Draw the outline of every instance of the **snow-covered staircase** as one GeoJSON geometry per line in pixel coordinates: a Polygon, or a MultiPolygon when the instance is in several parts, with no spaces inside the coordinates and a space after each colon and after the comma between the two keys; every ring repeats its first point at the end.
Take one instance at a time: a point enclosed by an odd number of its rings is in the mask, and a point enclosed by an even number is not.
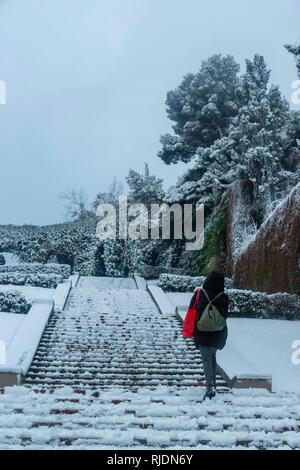
{"type": "MultiPolygon", "coordinates": [[[[95,388],[111,386],[126,386],[130,387],[166,385],[173,386],[202,385],[204,380],[200,354],[192,343],[182,338],[180,325],[177,319],[170,315],[162,315],[155,306],[149,294],[145,291],[135,289],[134,281],[123,279],[83,278],[73,291],[65,311],[53,315],[45,332],[25,382],[27,384],[43,385],[55,387],[68,385],[78,388],[95,388]]],[[[218,377],[218,385],[225,387],[224,381],[218,377]]]]}
{"type": "Polygon", "coordinates": [[[273,394],[261,389],[256,391],[242,390],[227,394],[221,394],[212,401],[200,402],[201,391],[195,387],[184,388],[172,387],[142,387],[135,391],[112,387],[107,390],[89,390],[74,394],[72,388],[61,388],[40,393],[34,388],[22,387],[18,389],[12,389],[0,397],[0,449],[32,448],[36,449],[53,448],[83,449],[106,448],[194,448],[274,449],[279,448],[300,449],[300,412],[299,395],[297,400],[288,394],[273,394]]]}
{"type": "Polygon", "coordinates": [[[257,449],[290,448],[300,449],[300,395],[280,393],[271,394],[265,390],[228,390],[219,377],[217,386],[221,392],[213,401],[201,401],[204,392],[201,359],[192,342],[182,339],[180,323],[172,316],[160,314],[146,291],[136,290],[132,280],[82,278],[78,286],[73,289],[66,309],[61,313],[54,314],[45,332],[24,386],[9,388],[0,397],[0,449],[61,448],[75,449],[114,448],[253,448],[257,449]]]}

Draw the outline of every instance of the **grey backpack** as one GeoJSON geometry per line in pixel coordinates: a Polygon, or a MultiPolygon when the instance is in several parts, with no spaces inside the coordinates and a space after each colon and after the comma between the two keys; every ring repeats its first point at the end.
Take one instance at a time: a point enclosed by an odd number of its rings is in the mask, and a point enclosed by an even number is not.
{"type": "Polygon", "coordinates": [[[208,301],[208,303],[203,312],[201,316],[197,322],[197,330],[204,332],[214,332],[223,330],[224,326],[225,326],[226,322],[225,318],[221,315],[219,311],[215,305],[212,303],[221,296],[223,292],[220,293],[211,300],[210,299],[207,293],[203,287],[200,288],[204,293],[208,301]]]}

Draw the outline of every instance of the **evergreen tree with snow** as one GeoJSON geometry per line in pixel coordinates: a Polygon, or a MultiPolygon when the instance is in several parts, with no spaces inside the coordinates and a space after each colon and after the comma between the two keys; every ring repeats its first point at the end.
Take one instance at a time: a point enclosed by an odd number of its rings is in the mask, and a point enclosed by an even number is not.
{"type": "Polygon", "coordinates": [[[285,46],[287,50],[293,54],[294,54],[296,62],[296,64],[298,71],[299,79],[300,77],[300,44],[296,45],[287,45],[285,46]]]}
{"type": "Polygon", "coordinates": [[[234,141],[235,152],[238,156],[236,176],[240,179],[247,179],[253,185],[253,205],[257,213],[257,224],[261,223],[268,210],[270,202],[284,195],[287,189],[294,185],[296,180],[295,172],[296,168],[286,169],[285,160],[290,150],[287,128],[290,117],[289,105],[277,86],[268,87],[270,74],[262,56],[256,55],[252,61],[246,60],[246,72],[242,77],[239,93],[243,103],[229,133],[229,138],[234,141]]]}
{"type": "Polygon", "coordinates": [[[186,75],[177,89],[168,93],[166,103],[168,116],[175,124],[173,125],[174,135],[166,134],[161,137],[162,148],[158,155],[166,164],[175,163],[179,161],[187,162],[191,160],[199,147],[206,147],[213,145],[215,141],[227,135],[233,117],[237,114],[239,106],[239,99],[237,95],[237,91],[239,66],[232,56],[222,57],[219,53],[202,62],[199,73],[186,75]]]}
{"type": "Polygon", "coordinates": [[[112,182],[108,189],[109,190],[105,192],[101,192],[97,193],[96,197],[93,203],[93,204],[94,209],[98,209],[96,208],[101,204],[107,203],[108,204],[117,205],[119,201],[119,197],[122,195],[124,188],[122,182],[118,181],[119,180],[115,177],[112,182]]]}
{"type": "Polygon", "coordinates": [[[105,271],[106,276],[111,277],[121,277],[124,275],[124,271],[126,264],[126,255],[125,242],[121,240],[115,239],[117,240],[108,239],[103,242],[104,246],[103,255],[103,260],[105,271]]]}
{"type": "Polygon", "coordinates": [[[148,163],[145,164],[144,174],[141,174],[131,169],[130,168],[129,173],[126,179],[129,187],[129,193],[128,198],[129,202],[134,203],[141,203],[147,206],[152,203],[159,203],[164,199],[163,179],[158,178],[154,175],[150,175],[148,163]]]}
{"type": "Polygon", "coordinates": [[[296,143],[291,141],[290,136],[296,132],[297,119],[291,114],[288,104],[276,86],[269,87],[269,81],[270,73],[262,56],[255,55],[254,60],[246,60],[246,73],[235,83],[236,89],[235,94],[238,98],[240,104],[238,112],[232,119],[226,135],[215,140],[211,145],[201,146],[197,149],[195,163],[179,180],[175,188],[168,191],[166,198],[168,202],[201,202],[205,204],[208,215],[219,205],[222,196],[231,183],[237,180],[248,180],[253,186],[253,203],[259,224],[270,203],[289,188],[294,185],[297,178],[297,165],[293,156],[296,143]]]}

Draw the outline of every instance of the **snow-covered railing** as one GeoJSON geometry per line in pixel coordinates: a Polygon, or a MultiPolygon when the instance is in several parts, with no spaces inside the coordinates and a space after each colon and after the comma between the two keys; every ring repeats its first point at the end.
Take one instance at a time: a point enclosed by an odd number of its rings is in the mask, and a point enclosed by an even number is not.
{"type": "Polygon", "coordinates": [[[174,307],[167,297],[162,289],[156,285],[147,284],[147,289],[151,296],[154,302],[157,306],[160,311],[163,315],[174,315],[174,307]]]}
{"type": "Polygon", "coordinates": [[[76,287],[77,284],[80,276],[78,273],[74,273],[74,274],[69,276],[68,281],[72,282],[71,283],[71,287],[73,288],[76,287]]]}
{"type": "Polygon", "coordinates": [[[26,316],[20,327],[17,331],[6,352],[6,358],[5,363],[0,366],[0,387],[21,384],[23,377],[27,374],[39,344],[45,328],[52,313],[54,308],[54,302],[51,300],[42,300],[34,303],[26,316]]]}
{"type": "Polygon", "coordinates": [[[147,285],[146,281],[143,277],[138,274],[134,273],[134,275],[133,275],[136,285],[137,289],[143,290],[147,290],[147,285]]]}
{"type": "Polygon", "coordinates": [[[58,285],[55,290],[53,297],[54,305],[54,309],[57,313],[63,310],[67,301],[72,285],[71,280],[69,280],[59,284],[58,285]]]}

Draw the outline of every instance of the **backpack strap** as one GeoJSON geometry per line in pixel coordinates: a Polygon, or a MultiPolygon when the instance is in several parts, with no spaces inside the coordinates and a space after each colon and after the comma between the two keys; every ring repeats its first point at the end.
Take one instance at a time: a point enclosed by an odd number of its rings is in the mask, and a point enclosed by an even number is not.
{"type": "Polygon", "coordinates": [[[224,292],[221,292],[215,296],[212,300],[211,303],[212,301],[212,303],[224,294],[224,292]]]}
{"type": "Polygon", "coordinates": [[[196,309],[197,309],[200,295],[200,289],[197,290],[197,291],[195,300],[193,308],[196,309]]]}
{"type": "Polygon", "coordinates": [[[224,294],[224,292],[221,292],[216,295],[212,300],[209,298],[208,294],[204,288],[202,286],[201,289],[204,293],[209,303],[210,304],[214,304],[212,303],[224,294]]]}
{"type": "Polygon", "coordinates": [[[202,286],[201,289],[204,293],[209,303],[211,302],[207,292],[206,291],[202,286]]]}

